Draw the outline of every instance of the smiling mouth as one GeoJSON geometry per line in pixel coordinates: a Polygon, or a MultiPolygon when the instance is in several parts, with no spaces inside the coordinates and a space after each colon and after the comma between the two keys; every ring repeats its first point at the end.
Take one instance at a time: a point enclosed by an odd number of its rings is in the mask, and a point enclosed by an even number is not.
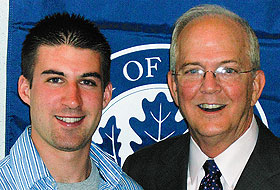
{"type": "Polygon", "coordinates": [[[213,112],[221,110],[226,107],[226,105],[220,104],[199,104],[198,107],[203,110],[209,112],[213,112]]]}
{"type": "Polygon", "coordinates": [[[65,117],[55,116],[56,118],[57,119],[66,123],[75,123],[80,121],[85,118],[85,116],[79,117],[65,117]]]}

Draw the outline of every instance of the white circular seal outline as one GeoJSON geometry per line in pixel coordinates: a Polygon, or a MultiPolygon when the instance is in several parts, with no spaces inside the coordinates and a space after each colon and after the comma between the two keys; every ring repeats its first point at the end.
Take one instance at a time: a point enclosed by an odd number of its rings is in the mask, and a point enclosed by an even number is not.
{"type": "MultiPolygon", "coordinates": [[[[119,57],[127,54],[136,52],[141,51],[153,49],[170,49],[170,44],[147,44],[145,45],[141,45],[132,47],[116,52],[111,55],[111,60],[112,60],[119,57]]],[[[258,100],[256,104],[257,105],[255,105],[259,113],[262,120],[266,126],[268,126],[268,122],[265,114],[263,109],[262,109],[261,105],[258,100]]]]}
{"type": "Polygon", "coordinates": [[[145,44],[147,45],[142,45],[136,46],[129,48],[116,52],[111,55],[111,60],[112,60],[119,57],[127,54],[136,52],[145,50],[156,49],[170,49],[170,44],[145,44]]]}

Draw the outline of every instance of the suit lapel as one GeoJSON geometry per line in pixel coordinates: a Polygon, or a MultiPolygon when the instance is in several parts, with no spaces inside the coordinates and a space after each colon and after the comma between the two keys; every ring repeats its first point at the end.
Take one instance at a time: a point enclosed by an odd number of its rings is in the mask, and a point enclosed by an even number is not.
{"type": "Polygon", "coordinates": [[[279,155],[279,144],[277,139],[266,127],[260,120],[260,119],[256,117],[257,122],[259,127],[259,133],[257,143],[253,152],[249,159],[247,164],[243,171],[235,189],[238,190],[244,189],[249,190],[255,190],[260,189],[262,185],[265,181],[276,173],[280,173],[279,162],[280,162],[279,155]],[[274,166],[279,166],[277,167],[274,166]]]}
{"type": "Polygon", "coordinates": [[[162,154],[160,159],[162,162],[162,182],[159,188],[160,189],[176,189],[180,190],[182,189],[186,189],[187,170],[189,155],[189,145],[190,137],[188,133],[180,138],[174,143],[166,149],[166,151],[162,154]]]}
{"type": "MultiPolygon", "coordinates": [[[[265,181],[274,175],[280,173],[279,162],[280,164],[279,149],[279,140],[266,127],[260,120],[260,119],[256,117],[257,122],[259,127],[259,133],[257,143],[252,154],[249,159],[234,190],[256,190],[263,189],[265,181]]],[[[160,170],[158,167],[161,177],[161,181],[158,185],[156,189],[179,189],[177,190],[187,189],[186,184],[187,186],[187,173],[189,157],[189,148],[190,136],[188,132],[187,134],[182,136],[175,142],[171,145],[167,147],[165,151],[161,154],[158,165],[160,166],[160,170]]]]}

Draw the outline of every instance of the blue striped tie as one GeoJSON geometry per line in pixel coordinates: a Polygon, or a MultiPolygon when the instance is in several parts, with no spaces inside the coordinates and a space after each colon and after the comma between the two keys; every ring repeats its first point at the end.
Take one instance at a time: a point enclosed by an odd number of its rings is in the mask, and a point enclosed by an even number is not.
{"type": "Polygon", "coordinates": [[[205,175],[200,184],[199,190],[223,190],[223,188],[220,179],[221,175],[222,175],[218,167],[214,161],[215,160],[207,160],[203,166],[203,167],[205,171],[205,175]]]}

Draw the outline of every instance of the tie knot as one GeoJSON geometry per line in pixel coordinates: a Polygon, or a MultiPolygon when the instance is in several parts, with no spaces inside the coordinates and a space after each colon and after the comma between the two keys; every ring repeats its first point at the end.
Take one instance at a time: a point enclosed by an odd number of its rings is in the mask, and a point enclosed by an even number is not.
{"type": "Polygon", "coordinates": [[[203,167],[205,171],[206,176],[208,173],[210,176],[214,176],[221,177],[221,173],[219,169],[214,160],[208,160],[204,163],[203,167]]]}

